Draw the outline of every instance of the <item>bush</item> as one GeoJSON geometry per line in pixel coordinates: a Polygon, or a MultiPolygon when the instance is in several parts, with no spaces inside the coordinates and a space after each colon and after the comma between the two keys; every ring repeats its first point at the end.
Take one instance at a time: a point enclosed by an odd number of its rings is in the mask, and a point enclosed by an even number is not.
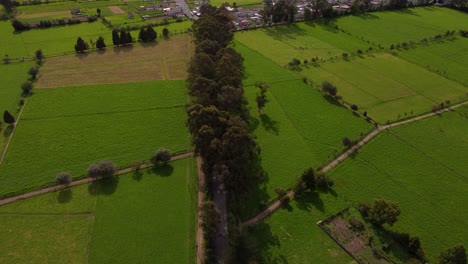
{"type": "Polygon", "coordinates": [[[351,109],[354,111],[358,111],[358,106],[354,104],[352,106],[351,104],[351,109]]]}
{"type": "Polygon", "coordinates": [[[358,219],[356,217],[352,216],[349,219],[349,223],[352,228],[357,231],[363,231],[365,228],[364,224],[358,219]]]}
{"type": "Polygon", "coordinates": [[[143,163],[144,162],[138,161],[134,161],[131,166],[135,171],[140,171],[138,170],[142,167],[143,163]]]}
{"type": "Polygon", "coordinates": [[[275,189],[275,193],[277,194],[279,198],[283,197],[286,193],[286,190],[282,189],[284,188],[279,187],[275,189]]]}
{"type": "Polygon", "coordinates": [[[344,137],[346,138],[343,138],[342,142],[345,147],[351,147],[353,145],[353,141],[351,141],[348,137],[344,137]]]}
{"type": "Polygon", "coordinates": [[[296,67],[300,65],[301,63],[299,59],[295,58],[293,58],[292,61],[291,61],[287,64],[292,67],[296,67]]]}
{"type": "Polygon", "coordinates": [[[70,174],[71,173],[65,172],[60,172],[56,177],[56,182],[59,184],[67,185],[70,184],[72,178],[70,174]]]}
{"type": "Polygon", "coordinates": [[[327,93],[332,96],[336,96],[337,92],[337,88],[332,84],[330,82],[324,81],[322,84],[322,91],[326,92],[327,93]]]}
{"type": "Polygon", "coordinates": [[[113,162],[105,160],[106,161],[102,161],[97,164],[93,164],[88,168],[87,173],[88,171],[88,176],[96,178],[100,176],[104,178],[108,178],[114,176],[117,170],[116,166],[113,162]]]}
{"type": "Polygon", "coordinates": [[[467,262],[467,258],[466,251],[463,245],[459,245],[448,249],[440,254],[439,259],[439,263],[442,264],[466,264],[467,262]]]}
{"type": "Polygon", "coordinates": [[[24,95],[26,95],[30,93],[33,87],[33,84],[29,81],[24,82],[21,86],[21,90],[22,89],[24,95]]]}
{"type": "Polygon", "coordinates": [[[156,165],[161,164],[159,163],[166,164],[171,159],[171,155],[170,151],[164,148],[161,148],[156,151],[155,155],[150,158],[150,162],[156,165]]]}

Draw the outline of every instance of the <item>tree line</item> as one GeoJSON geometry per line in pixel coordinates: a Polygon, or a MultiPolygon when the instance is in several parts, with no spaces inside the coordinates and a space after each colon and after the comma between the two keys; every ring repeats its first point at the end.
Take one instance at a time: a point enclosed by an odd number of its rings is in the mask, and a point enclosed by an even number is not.
{"type": "Polygon", "coordinates": [[[223,205],[218,201],[213,201],[213,193],[223,191],[226,196],[226,205],[229,212],[229,233],[236,229],[242,200],[259,181],[260,170],[257,165],[257,158],[259,154],[259,148],[249,131],[249,114],[242,84],[244,73],[243,60],[242,56],[229,46],[233,38],[233,32],[234,27],[229,14],[224,7],[216,8],[205,4],[201,9],[202,16],[192,25],[195,47],[195,54],[189,63],[187,84],[188,92],[191,97],[191,102],[186,108],[188,117],[187,124],[192,137],[195,153],[203,159],[203,170],[206,176],[208,201],[204,205],[205,225],[206,263],[217,263],[221,261],[214,253],[220,216],[223,212],[223,205]]]}

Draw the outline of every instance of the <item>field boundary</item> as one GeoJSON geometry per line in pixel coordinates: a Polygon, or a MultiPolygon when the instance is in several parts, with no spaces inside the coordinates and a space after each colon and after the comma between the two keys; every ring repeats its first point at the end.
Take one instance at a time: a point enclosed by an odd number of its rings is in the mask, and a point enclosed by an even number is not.
{"type": "MultiPolygon", "coordinates": [[[[467,101],[430,113],[414,117],[413,118],[389,124],[383,126],[379,125],[371,132],[367,135],[360,141],[343,153],[320,170],[321,173],[325,173],[329,171],[345,160],[356,151],[367,143],[383,131],[391,128],[396,127],[428,118],[453,110],[464,105],[468,105],[468,101],[467,101]]],[[[283,198],[287,198],[291,199],[294,198],[295,192],[292,188],[282,197],[278,199],[272,203],[263,211],[258,214],[252,218],[246,221],[241,224],[241,228],[250,226],[256,224],[264,219],[275,211],[281,207],[283,198]]]]}
{"type": "MultiPolygon", "coordinates": [[[[14,196],[2,199],[0,199],[0,206],[20,200],[40,195],[47,193],[64,189],[75,186],[93,182],[102,179],[102,177],[97,177],[95,178],[91,177],[87,177],[77,180],[73,181],[67,185],[62,184],[60,185],[55,185],[43,188],[33,191],[14,196]]],[[[133,166],[118,170],[114,176],[114,177],[131,172],[138,170],[133,166]]],[[[187,153],[182,154],[175,156],[173,156],[170,161],[174,161],[194,156],[192,152],[187,153]]],[[[144,169],[149,168],[155,166],[150,163],[144,163],[139,169],[144,169]]]]}
{"type": "Polygon", "coordinates": [[[205,252],[204,243],[203,217],[203,205],[205,198],[205,174],[203,173],[202,166],[203,162],[200,156],[197,156],[198,183],[198,191],[197,214],[197,228],[196,232],[197,258],[197,264],[202,264],[205,262],[205,258],[204,250],[205,252]]]}

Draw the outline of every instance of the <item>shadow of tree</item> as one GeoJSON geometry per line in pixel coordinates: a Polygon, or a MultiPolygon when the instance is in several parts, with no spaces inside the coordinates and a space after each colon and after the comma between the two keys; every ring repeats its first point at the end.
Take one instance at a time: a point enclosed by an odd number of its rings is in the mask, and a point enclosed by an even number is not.
{"type": "Polygon", "coordinates": [[[166,165],[158,166],[153,166],[151,170],[151,172],[157,175],[162,177],[166,177],[171,176],[174,170],[174,167],[170,164],[164,164],[166,165]]]}
{"type": "Polygon", "coordinates": [[[72,193],[71,189],[67,188],[67,189],[60,190],[57,197],[57,201],[62,204],[70,202],[72,198],[72,193]]]}
{"type": "Polygon", "coordinates": [[[313,191],[305,191],[295,196],[294,200],[296,201],[297,207],[301,210],[310,211],[312,208],[312,206],[316,207],[319,211],[323,212],[324,210],[324,204],[320,197],[319,193],[317,191],[311,192],[313,191]]]}
{"type": "Polygon", "coordinates": [[[280,134],[279,133],[279,127],[278,122],[273,120],[266,114],[261,114],[260,116],[262,127],[267,131],[272,132],[276,135],[280,134]]]}
{"type": "Polygon", "coordinates": [[[95,181],[88,185],[88,193],[91,195],[109,195],[113,194],[116,190],[119,182],[119,177],[115,176],[114,177],[106,178],[95,181]]]}
{"type": "Polygon", "coordinates": [[[265,223],[260,223],[256,225],[248,228],[246,232],[245,238],[245,245],[249,253],[248,258],[246,263],[284,263],[289,263],[285,256],[278,254],[274,255],[270,252],[275,251],[271,248],[280,248],[281,244],[276,234],[273,233],[269,224],[265,223]]]}
{"type": "Polygon", "coordinates": [[[13,131],[14,127],[14,125],[8,125],[5,129],[3,133],[4,135],[4,137],[6,137],[10,136],[13,131]]]}
{"type": "Polygon", "coordinates": [[[132,173],[132,178],[137,181],[140,181],[143,177],[143,172],[140,170],[135,170],[133,174],[132,173]]]}

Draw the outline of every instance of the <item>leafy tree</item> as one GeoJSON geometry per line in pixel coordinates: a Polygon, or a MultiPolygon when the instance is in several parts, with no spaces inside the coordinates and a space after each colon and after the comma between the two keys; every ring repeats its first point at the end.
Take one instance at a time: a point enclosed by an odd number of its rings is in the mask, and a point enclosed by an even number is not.
{"type": "Polygon", "coordinates": [[[147,31],[145,27],[141,27],[139,33],[138,39],[143,42],[147,42],[148,40],[147,31]]]}
{"type": "Polygon", "coordinates": [[[107,160],[103,160],[96,164],[93,164],[88,168],[87,173],[88,171],[88,176],[96,178],[100,176],[104,178],[108,178],[113,176],[116,173],[117,169],[116,165],[112,162],[107,160]]]}
{"type": "Polygon", "coordinates": [[[439,259],[439,264],[466,264],[467,262],[467,258],[466,251],[463,245],[459,245],[448,249],[440,254],[439,259]]]}
{"type": "Polygon", "coordinates": [[[392,226],[398,219],[401,212],[397,204],[393,202],[382,199],[376,199],[370,206],[368,213],[367,219],[375,225],[380,226],[386,223],[392,226]]]}
{"type": "Polygon", "coordinates": [[[164,148],[161,148],[156,151],[155,155],[150,158],[150,162],[156,165],[161,164],[165,164],[171,160],[171,155],[170,151],[164,148]]]}
{"type": "Polygon", "coordinates": [[[155,30],[149,25],[148,24],[146,28],[146,32],[147,40],[150,41],[155,41],[157,37],[157,34],[155,30]]]}
{"type": "Polygon", "coordinates": [[[313,169],[314,168],[307,168],[303,173],[301,177],[301,179],[304,184],[305,188],[312,191],[315,190],[316,184],[315,173],[313,169]]]}
{"type": "Polygon", "coordinates": [[[168,38],[170,33],[168,28],[165,27],[164,29],[163,27],[162,34],[164,38],[168,38]]]}
{"type": "Polygon", "coordinates": [[[22,92],[23,90],[23,95],[28,95],[31,91],[33,87],[33,84],[29,81],[24,82],[21,86],[22,92]]]}
{"type": "Polygon", "coordinates": [[[10,124],[10,125],[15,123],[15,118],[8,112],[10,111],[5,110],[4,112],[3,119],[5,123],[10,124]]]}
{"type": "Polygon", "coordinates": [[[312,12],[309,8],[305,8],[304,11],[304,20],[307,21],[313,20],[313,17],[312,12]]]}
{"type": "Polygon", "coordinates": [[[13,19],[12,21],[12,25],[16,32],[17,31],[21,31],[23,30],[30,29],[30,26],[27,24],[22,23],[22,22],[16,19],[13,19]]]}
{"type": "Polygon", "coordinates": [[[358,111],[358,106],[354,104],[353,105],[352,103],[351,108],[353,111],[358,111]]]}
{"type": "Polygon", "coordinates": [[[42,64],[42,62],[45,57],[41,49],[39,49],[35,51],[35,59],[37,60],[38,64],[42,64]]]}
{"type": "Polygon", "coordinates": [[[96,11],[99,18],[100,16],[101,18],[101,9],[99,8],[98,7],[96,11]]]}
{"type": "Polygon", "coordinates": [[[256,99],[258,112],[261,113],[267,102],[269,101],[266,96],[266,92],[268,91],[269,87],[266,83],[260,82],[258,82],[254,85],[260,89],[260,92],[256,94],[256,99]]]}
{"type": "Polygon", "coordinates": [[[71,180],[71,176],[70,173],[66,172],[60,172],[56,177],[56,181],[58,184],[62,184],[66,185],[70,184],[71,180]]]}
{"type": "Polygon", "coordinates": [[[28,73],[31,77],[32,80],[35,80],[37,76],[37,75],[39,72],[39,67],[36,66],[32,66],[28,71],[28,73]]]}
{"type": "Polygon", "coordinates": [[[119,34],[119,31],[117,29],[113,29],[112,32],[112,38],[113,44],[114,46],[118,46],[122,43],[121,42],[119,34]]]}
{"type": "Polygon", "coordinates": [[[329,82],[325,81],[322,84],[322,91],[326,92],[327,93],[332,96],[336,96],[337,94],[337,90],[336,86],[335,86],[329,82]]]}
{"type": "Polygon", "coordinates": [[[132,38],[131,33],[125,30],[121,30],[120,33],[120,44],[123,45],[128,45],[133,43],[133,36],[132,38]]]}
{"type": "Polygon", "coordinates": [[[88,49],[89,49],[89,45],[80,37],[78,37],[77,42],[75,45],[75,51],[81,53],[82,53],[88,49]]]}
{"type": "Polygon", "coordinates": [[[99,48],[97,49],[102,50],[106,48],[106,45],[103,37],[101,36],[97,39],[96,44],[96,48],[99,48]]]}

